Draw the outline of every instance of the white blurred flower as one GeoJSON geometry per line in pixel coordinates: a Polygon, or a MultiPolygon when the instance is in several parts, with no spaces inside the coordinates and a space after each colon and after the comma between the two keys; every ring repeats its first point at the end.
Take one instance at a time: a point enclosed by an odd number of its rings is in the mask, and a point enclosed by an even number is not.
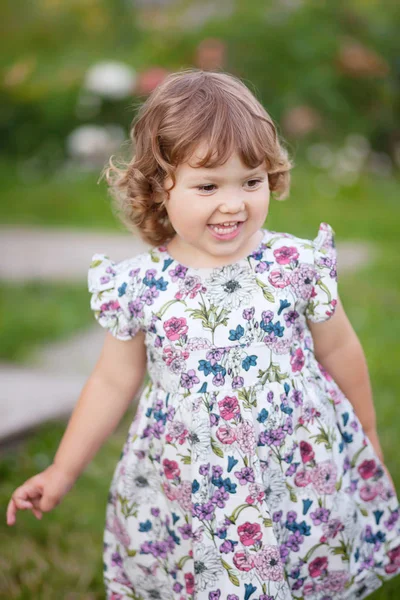
{"type": "Polygon", "coordinates": [[[84,86],[86,90],[107,98],[114,100],[122,99],[130,95],[134,90],[136,82],[136,71],[131,67],[125,64],[117,62],[110,61],[108,62],[102,62],[95,65],[88,70],[85,77],[84,86]]]}
{"type": "Polygon", "coordinates": [[[90,125],[83,125],[71,132],[67,138],[66,143],[68,152],[72,158],[81,161],[85,164],[89,164],[96,165],[101,164],[115,151],[119,148],[125,137],[125,133],[122,127],[115,125],[102,126],[90,125]]]}

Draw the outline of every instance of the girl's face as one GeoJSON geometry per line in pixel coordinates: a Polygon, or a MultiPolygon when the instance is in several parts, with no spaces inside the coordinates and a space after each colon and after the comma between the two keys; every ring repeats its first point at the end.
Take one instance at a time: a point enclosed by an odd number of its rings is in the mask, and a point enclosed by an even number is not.
{"type": "MultiPolygon", "coordinates": [[[[180,164],[175,172],[176,184],[170,193],[170,198],[166,200],[166,207],[170,221],[176,232],[175,236],[168,245],[168,249],[176,259],[195,268],[219,266],[240,260],[252,252],[261,240],[260,232],[268,213],[270,194],[267,170],[264,164],[251,170],[242,163],[237,153],[233,153],[225,164],[214,168],[204,168],[194,167],[187,163],[180,164]]],[[[189,163],[194,164],[202,157],[200,146],[189,163]]],[[[168,177],[163,186],[170,187],[172,181],[168,177]]]]}

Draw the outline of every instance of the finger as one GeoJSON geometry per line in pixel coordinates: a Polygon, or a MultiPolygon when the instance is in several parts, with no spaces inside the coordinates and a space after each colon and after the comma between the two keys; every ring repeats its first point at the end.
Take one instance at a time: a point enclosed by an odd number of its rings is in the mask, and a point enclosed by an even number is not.
{"type": "Polygon", "coordinates": [[[6,512],[7,519],[7,523],[8,525],[12,525],[15,523],[16,519],[16,513],[17,511],[15,503],[13,499],[11,499],[7,507],[7,514],[6,512]]]}
{"type": "Polygon", "coordinates": [[[36,484],[32,483],[27,483],[27,482],[23,485],[16,489],[13,495],[14,499],[17,498],[25,500],[29,500],[37,497],[41,495],[42,491],[36,484]]]}
{"type": "Polygon", "coordinates": [[[41,520],[42,518],[42,513],[39,509],[33,508],[32,507],[32,512],[37,519],[41,520]]]}
{"type": "Polygon", "coordinates": [[[25,510],[30,509],[32,508],[32,504],[30,501],[19,499],[21,498],[15,498],[14,501],[17,509],[20,510],[25,510]]]}

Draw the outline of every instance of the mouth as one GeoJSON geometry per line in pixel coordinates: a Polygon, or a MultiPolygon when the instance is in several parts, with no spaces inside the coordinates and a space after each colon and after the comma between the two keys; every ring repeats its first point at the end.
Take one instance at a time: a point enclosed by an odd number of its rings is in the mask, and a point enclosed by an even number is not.
{"type": "Polygon", "coordinates": [[[228,234],[233,232],[241,225],[242,221],[230,221],[232,222],[228,222],[213,224],[208,224],[208,227],[212,229],[214,231],[219,234],[228,234]]]}
{"type": "Polygon", "coordinates": [[[238,236],[242,228],[244,221],[231,221],[222,223],[208,224],[207,226],[212,236],[218,240],[230,240],[238,236]]]}

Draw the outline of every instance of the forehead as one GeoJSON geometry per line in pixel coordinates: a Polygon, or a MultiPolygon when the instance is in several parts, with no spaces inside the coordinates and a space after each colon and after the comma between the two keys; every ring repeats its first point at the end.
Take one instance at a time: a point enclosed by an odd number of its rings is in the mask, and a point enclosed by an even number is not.
{"type": "Polygon", "coordinates": [[[260,164],[258,167],[252,168],[243,163],[237,151],[233,151],[226,161],[225,163],[213,167],[199,166],[199,164],[206,155],[208,148],[203,146],[197,148],[189,158],[178,166],[177,170],[180,177],[185,179],[193,177],[216,175],[220,175],[220,176],[232,174],[236,176],[244,176],[255,171],[266,171],[266,167],[265,163],[260,164]]]}

